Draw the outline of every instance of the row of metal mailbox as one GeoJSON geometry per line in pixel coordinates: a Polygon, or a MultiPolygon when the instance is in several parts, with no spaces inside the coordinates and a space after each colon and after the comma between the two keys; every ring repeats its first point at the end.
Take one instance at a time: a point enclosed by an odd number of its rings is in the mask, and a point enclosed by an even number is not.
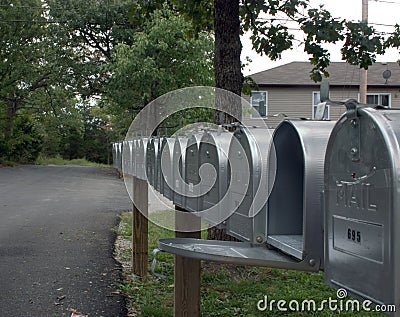
{"type": "Polygon", "coordinates": [[[206,131],[202,133],[194,133],[186,138],[142,138],[115,144],[113,154],[118,168],[141,179],[147,179],[153,187],[180,207],[191,212],[206,210],[203,219],[213,224],[223,223],[228,233],[242,241],[266,245],[286,255],[290,260],[301,263],[306,270],[324,270],[327,283],[337,288],[345,287],[353,295],[370,299],[377,303],[400,304],[400,232],[400,110],[390,110],[362,107],[347,111],[337,122],[289,120],[284,121],[273,131],[267,129],[239,127],[234,133],[223,131],[206,131]]]}
{"type": "Polygon", "coordinates": [[[335,123],[326,121],[303,121],[286,120],[274,131],[268,129],[239,127],[234,133],[226,131],[207,131],[194,133],[185,138],[181,137],[171,138],[141,138],[114,144],[114,155],[119,168],[123,169],[124,173],[148,181],[156,190],[172,201],[177,206],[187,211],[200,213],[202,219],[213,225],[224,225],[229,234],[242,241],[257,243],[267,243],[278,248],[299,259],[304,258],[304,250],[311,250],[319,259],[323,259],[323,230],[320,193],[323,188],[323,175],[324,155],[329,135],[335,123]]]}

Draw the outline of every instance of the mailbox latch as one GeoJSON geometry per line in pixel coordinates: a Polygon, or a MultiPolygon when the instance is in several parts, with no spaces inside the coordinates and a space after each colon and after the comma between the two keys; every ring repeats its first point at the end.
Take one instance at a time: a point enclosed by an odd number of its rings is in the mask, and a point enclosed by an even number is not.
{"type": "Polygon", "coordinates": [[[360,121],[358,117],[355,117],[351,119],[351,125],[350,146],[350,150],[351,158],[353,162],[358,162],[360,159],[360,121]]]}

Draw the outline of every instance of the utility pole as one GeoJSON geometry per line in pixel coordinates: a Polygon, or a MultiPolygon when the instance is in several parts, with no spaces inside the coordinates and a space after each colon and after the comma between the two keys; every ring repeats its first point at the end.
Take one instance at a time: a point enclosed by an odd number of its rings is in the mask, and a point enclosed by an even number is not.
{"type": "MultiPolygon", "coordinates": [[[[367,70],[366,70],[362,68],[361,70],[360,77],[360,102],[366,104],[367,100],[367,70]]],[[[368,0],[362,0],[362,22],[367,23],[368,23],[368,0]]]]}

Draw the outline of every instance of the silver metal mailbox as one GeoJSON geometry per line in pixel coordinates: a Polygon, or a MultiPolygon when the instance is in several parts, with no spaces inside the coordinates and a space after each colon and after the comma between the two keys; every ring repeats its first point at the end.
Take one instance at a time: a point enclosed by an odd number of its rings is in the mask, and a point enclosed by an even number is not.
{"type": "Polygon", "coordinates": [[[288,254],[300,260],[304,259],[307,254],[317,262],[319,259],[322,267],[323,263],[323,218],[321,194],[323,190],[324,178],[324,158],[329,137],[335,122],[323,121],[303,121],[288,120],[282,122],[274,132],[273,139],[275,149],[277,166],[275,180],[268,202],[268,228],[267,243],[288,254]]]}
{"type": "Polygon", "coordinates": [[[158,137],[156,142],[154,146],[155,146],[156,154],[156,169],[155,186],[154,186],[157,192],[161,193],[161,185],[162,181],[161,176],[161,154],[160,156],[161,148],[162,138],[158,137]]]}
{"type": "Polygon", "coordinates": [[[117,143],[112,143],[112,151],[113,167],[116,168],[117,168],[117,143]]]}
{"type": "Polygon", "coordinates": [[[220,225],[230,214],[227,193],[229,185],[229,163],[228,158],[229,148],[233,134],[227,131],[222,130],[215,132],[205,132],[201,139],[199,147],[199,166],[201,166],[203,176],[200,188],[201,193],[205,193],[200,197],[199,206],[202,219],[212,225],[220,225]]]}
{"type": "Polygon", "coordinates": [[[172,201],[174,192],[173,191],[173,155],[175,139],[173,138],[168,138],[164,137],[161,142],[160,152],[161,160],[161,169],[159,170],[160,174],[161,182],[161,188],[160,192],[168,199],[172,201]]]}
{"type": "MultiPolygon", "coordinates": [[[[227,231],[245,242],[212,241],[197,239],[161,239],[158,244],[161,250],[185,257],[229,263],[264,266],[307,271],[319,271],[323,266],[323,217],[321,193],[324,187],[324,160],[328,139],[334,125],[334,122],[298,121],[289,120],[280,124],[271,138],[269,131],[265,129],[253,129],[241,128],[234,133],[229,150],[229,158],[232,174],[229,192],[232,209],[237,211],[227,220],[227,231]],[[257,195],[265,195],[265,200],[255,199],[257,195]],[[248,175],[236,173],[243,170],[248,170],[248,175]],[[267,201],[269,190],[271,192],[267,201]]],[[[194,174],[185,176],[188,182],[196,180],[196,161],[191,168],[188,164],[190,154],[195,155],[195,147],[192,152],[186,151],[186,171],[194,174]]],[[[196,140],[189,140],[187,144],[196,145],[196,140]]],[[[185,209],[194,210],[188,207],[188,202],[185,209]]]]}
{"type": "Polygon", "coordinates": [[[137,168],[136,167],[137,154],[138,148],[138,138],[137,140],[136,138],[131,141],[132,151],[132,176],[136,176],[137,172],[136,171],[137,168]]]}
{"type": "Polygon", "coordinates": [[[156,166],[157,161],[156,156],[157,158],[156,146],[154,137],[151,137],[147,143],[146,156],[146,173],[149,184],[155,187],[155,185],[157,174],[157,164],[156,166]]]}
{"type": "Polygon", "coordinates": [[[126,140],[122,142],[122,148],[123,146],[122,153],[122,171],[125,173],[123,174],[129,175],[129,171],[130,153],[130,149],[128,141],[127,142],[126,140]]]}
{"type": "Polygon", "coordinates": [[[122,142],[119,142],[117,145],[117,169],[121,171],[122,171],[122,151],[123,149],[122,142]]]}
{"type": "Polygon", "coordinates": [[[400,220],[400,110],[388,110],[358,107],[347,111],[338,121],[329,140],[325,164],[325,280],[331,287],[344,288],[352,295],[373,301],[379,304],[396,305],[399,310],[400,299],[400,220]]]}
{"type": "Polygon", "coordinates": [[[127,143],[127,155],[128,157],[127,162],[126,173],[131,176],[133,175],[133,155],[133,141],[126,141],[127,143]]]}
{"type": "Polygon", "coordinates": [[[186,196],[184,209],[191,212],[199,212],[199,190],[198,185],[200,181],[199,172],[199,159],[198,155],[199,147],[199,143],[202,135],[196,134],[192,134],[188,139],[186,147],[185,162],[185,183],[187,184],[185,194],[186,196]]]}
{"type": "Polygon", "coordinates": [[[227,219],[227,233],[242,241],[258,243],[262,243],[266,241],[266,227],[267,223],[266,219],[267,213],[266,201],[262,202],[261,199],[267,197],[269,191],[267,182],[268,176],[268,168],[269,150],[271,146],[272,138],[272,130],[264,128],[251,128],[239,127],[235,132],[229,150],[229,157],[231,164],[231,182],[229,190],[229,210],[235,212],[227,219]],[[258,191],[261,191],[257,198],[258,204],[255,203],[254,197],[258,191]]]}
{"type": "Polygon", "coordinates": [[[136,163],[136,177],[142,180],[147,180],[146,171],[146,152],[148,140],[148,138],[142,138],[144,137],[137,139],[136,163]]]}
{"type": "Polygon", "coordinates": [[[173,204],[181,208],[185,208],[185,163],[186,147],[188,139],[186,138],[176,137],[174,142],[173,163],[173,179],[174,187],[173,204]]]}

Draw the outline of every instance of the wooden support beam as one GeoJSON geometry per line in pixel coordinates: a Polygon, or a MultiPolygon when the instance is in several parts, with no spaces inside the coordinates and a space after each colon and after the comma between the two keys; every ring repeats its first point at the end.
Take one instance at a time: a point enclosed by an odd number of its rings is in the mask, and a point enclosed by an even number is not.
{"type": "Polygon", "coordinates": [[[148,269],[148,182],[137,178],[133,176],[133,196],[134,198],[132,224],[132,265],[134,274],[141,277],[146,277],[148,269]]]}
{"type": "MultiPolygon", "coordinates": [[[[193,259],[175,256],[174,275],[174,317],[200,317],[200,281],[201,261],[193,259]]],[[[178,238],[201,238],[201,219],[189,212],[182,212],[183,210],[176,206],[175,219],[175,236],[178,238]],[[183,229],[190,230],[190,232],[178,231],[183,229]]]]}

